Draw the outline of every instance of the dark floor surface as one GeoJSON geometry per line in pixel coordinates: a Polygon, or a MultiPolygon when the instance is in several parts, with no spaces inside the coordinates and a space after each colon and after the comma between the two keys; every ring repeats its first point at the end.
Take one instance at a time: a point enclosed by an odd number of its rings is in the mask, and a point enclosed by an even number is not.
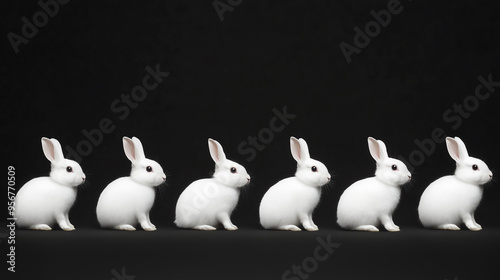
{"type": "Polygon", "coordinates": [[[18,230],[16,236],[16,278],[21,279],[126,279],[130,280],[155,279],[438,279],[500,279],[500,228],[487,228],[479,232],[464,230],[458,232],[429,230],[418,228],[402,228],[401,232],[394,233],[382,231],[375,233],[345,231],[335,228],[322,228],[317,232],[290,232],[270,231],[253,228],[242,228],[234,232],[225,231],[205,232],[163,227],[155,232],[122,232],[89,228],[79,228],[73,232],[64,232],[60,230],[45,232],[18,230]],[[321,244],[332,243],[329,253],[321,244]],[[294,265],[302,267],[293,271],[294,265]]]}

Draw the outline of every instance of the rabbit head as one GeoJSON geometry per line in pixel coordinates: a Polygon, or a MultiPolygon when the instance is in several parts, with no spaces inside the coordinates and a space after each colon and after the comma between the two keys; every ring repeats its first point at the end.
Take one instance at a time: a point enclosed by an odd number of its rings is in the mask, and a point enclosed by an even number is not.
{"type": "Polygon", "coordinates": [[[292,136],[290,140],[291,153],[293,157],[297,162],[297,170],[295,174],[296,178],[305,184],[317,187],[320,187],[326,184],[330,181],[331,177],[326,166],[322,163],[316,160],[310,158],[307,142],[303,138],[298,139],[292,136]]]}
{"type": "Polygon", "coordinates": [[[247,185],[250,181],[250,176],[242,165],[227,159],[220,143],[215,140],[209,138],[208,143],[210,154],[215,163],[215,169],[214,173],[213,178],[216,182],[226,186],[239,188],[247,185]]]}
{"type": "Polygon", "coordinates": [[[127,157],[132,163],[132,169],[130,175],[131,179],[132,179],[138,183],[146,186],[153,187],[157,186],[161,184],[166,180],[166,176],[163,171],[162,167],[156,162],[152,160],[146,158],[144,152],[142,144],[140,140],[136,136],[131,139],[127,137],[123,137],[123,143],[124,151],[127,157]]]}
{"type": "Polygon", "coordinates": [[[492,179],[493,175],[486,164],[482,160],[469,156],[465,145],[463,141],[458,137],[447,137],[446,140],[447,148],[450,155],[456,162],[456,167],[455,176],[459,179],[465,182],[477,185],[482,185],[488,182],[492,179]]]}
{"type": "Polygon", "coordinates": [[[85,181],[86,177],[78,163],[72,160],[66,159],[64,158],[61,146],[58,140],[51,138],[41,137],[42,148],[45,156],[51,163],[51,167],[50,178],[56,182],[62,185],[76,187],[81,184],[85,181]]]}
{"type": "Polygon", "coordinates": [[[403,185],[408,182],[409,182],[411,178],[411,174],[404,163],[402,161],[392,158],[388,157],[387,149],[383,141],[368,137],[368,141],[369,149],[371,156],[375,159],[376,163],[376,168],[375,177],[385,183],[389,185],[403,185]]]}

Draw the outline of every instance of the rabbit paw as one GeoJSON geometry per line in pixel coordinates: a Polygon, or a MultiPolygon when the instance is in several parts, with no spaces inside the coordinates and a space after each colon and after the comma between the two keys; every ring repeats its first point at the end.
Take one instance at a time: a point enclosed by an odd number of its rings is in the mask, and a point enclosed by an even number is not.
{"type": "Polygon", "coordinates": [[[238,228],[236,225],[232,224],[230,225],[225,226],[223,227],[227,230],[237,230],[238,228]]]}
{"type": "Polygon", "coordinates": [[[300,231],[302,230],[298,227],[294,225],[287,225],[283,226],[277,228],[280,230],[296,231],[300,231]]]}
{"type": "Polygon", "coordinates": [[[73,227],[66,225],[68,226],[61,226],[61,229],[65,231],[74,231],[75,229],[75,227],[73,227]]]}
{"type": "Polygon", "coordinates": [[[457,225],[453,224],[443,224],[445,225],[441,225],[437,227],[438,229],[447,230],[460,230],[460,229],[457,225]]]}
{"type": "Polygon", "coordinates": [[[390,232],[396,232],[400,231],[400,227],[396,225],[388,225],[390,226],[385,226],[385,229],[390,232]]]}
{"type": "Polygon", "coordinates": [[[378,232],[379,230],[378,228],[372,225],[361,225],[363,226],[359,226],[355,228],[354,229],[354,230],[363,231],[378,232]]]}
{"type": "Polygon", "coordinates": [[[315,225],[311,225],[313,226],[303,227],[308,231],[317,231],[320,229],[315,225]]]}
{"type": "Polygon", "coordinates": [[[39,225],[34,225],[30,227],[30,229],[37,230],[49,231],[53,229],[52,228],[46,224],[37,224],[39,225]]]}
{"type": "Polygon", "coordinates": [[[131,231],[135,231],[137,229],[131,225],[125,224],[124,225],[120,225],[113,228],[117,230],[131,231]]]}
{"type": "Polygon", "coordinates": [[[469,230],[474,231],[478,231],[482,230],[482,227],[478,224],[476,225],[469,225],[467,226],[469,230]]]}
{"type": "Polygon", "coordinates": [[[199,225],[201,226],[196,226],[192,228],[198,230],[203,230],[207,231],[212,230],[216,230],[216,228],[212,226],[208,225],[199,225]]]}
{"type": "Polygon", "coordinates": [[[142,228],[146,231],[155,231],[158,229],[153,225],[149,226],[146,226],[142,228]]]}

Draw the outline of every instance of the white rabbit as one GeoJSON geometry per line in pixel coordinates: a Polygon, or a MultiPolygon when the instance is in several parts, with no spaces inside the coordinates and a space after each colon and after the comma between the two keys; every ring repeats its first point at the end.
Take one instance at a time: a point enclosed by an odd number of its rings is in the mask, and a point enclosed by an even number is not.
{"type": "Polygon", "coordinates": [[[398,231],[401,229],[393,223],[392,215],[400,200],[401,186],[410,181],[411,175],[404,163],[397,159],[389,158],[385,144],[380,140],[369,137],[368,140],[370,155],[376,160],[376,169],[375,176],[358,181],[354,183],[345,190],[340,199],[337,210],[337,223],[343,228],[351,230],[370,231],[379,231],[377,225],[381,224],[389,231],[398,231]]]}
{"type": "Polygon", "coordinates": [[[56,221],[62,230],[69,231],[75,230],[75,227],[70,223],[68,214],[76,199],[77,193],[77,187],[84,182],[86,177],[78,163],[74,161],[64,158],[60,143],[54,138],[50,139],[43,137],[41,140],[43,151],[46,157],[51,163],[51,171],[49,177],[41,177],[33,179],[26,183],[18,192],[15,201],[15,215],[18,227],[39,230],[51,230],[51,227],[56,221]]]}
{"type": "Polygon", "coordinates": [[[213,178],[197,180],[190,184],[181,194],[177,202],[175,224],[181,228],[188,228],[200,230],[215,230],[220,223],[227,230],[237,230],[238,228],[231,222],[230,217],[238,202],[240,192],[240,188],[246,185],[250,182],[250,177],[244,167],[230,160],[226,159],[222,146],[216,141],[212,139],[208,139],[208,143],[210,154],[215,163],[215,170],[213,178]]]}
{"type": "Polygon", "coordinates": [[[312,219],[312,214],[320,199],[321,193],[321,187],[328,183],[331,178],[325,165],[318,161],[310,158],[307,142],[303,138],[297,139],[291,136],[290,141],[291,153],[293,157],[297,162],[297,169],[294,177],[290,177],[282,180],[271,187],[265,194],[262,199],[259,210],[261,225],[266,229],[271,229],[297,231],[302,231],[297,225],[302,225],[307,231],[317,231],[318,229],[312,219]]]}
{"type": "Polygon", "coordinates": [[[421,222],[425,227],[448,230],[460,230],[459,225],[463,223],[471,230],[476,231],[483,229],[475,220],[474,213],[481,200],[483,192],[483,185],[490,181],[493,175],[486,164],[480,160],[469,156],[464,143],[459,137],[454,138],[448,137],[446,139],[447,148],[450,155],[456,162],[456,170],[454,175],[444,176],[431,183],[422,194],[418,209],[419,217],[421,222]]]}
{"type": "Polygon", "coordinates": [[[165,182],[166,177],[161,166],[156,162],[146,158],[141,141],[135,137],[131,139],[127,137],[123,137],[123,145],[125,154],[132,164],[132,169],[129,177],[124,177],[116,179],[105,188],[101,194],[98,202],[96,211],[98,220],[101,227],[122,230],[133,231],[138,223],[145,231],[153,231],[157,229],[150,221],[149,214],[155,199],[155,187],[165,182]]]}

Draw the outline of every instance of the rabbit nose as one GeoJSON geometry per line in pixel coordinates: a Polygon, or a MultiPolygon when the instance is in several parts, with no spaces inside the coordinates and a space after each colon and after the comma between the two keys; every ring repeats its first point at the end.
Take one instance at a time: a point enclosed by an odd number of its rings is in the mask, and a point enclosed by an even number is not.
{"type": "Polygon", "coordinates": [[[84,177],[82,177],[82,180],[85,181],[87,179],[84,177]]]}
{"type": "Polygon", "coordinates": [[[408,175],[408,177],[410,180],[412,176],[410,175],[408,175]]]}
{"type": "Polygon", "coordinates": [[[250,178],[247,178],[247,182],[250,182],[250,178]]]}
{"type": "Polygon", "coordinates": [[[331,177],[327,177],[327,180],[330,181],[331,179],[331,177]]]}
{"type": "Polygon", "coordinates": [[[166,177],[162,177],[163,181],[167,180],[166,179],[166,177]]]}

